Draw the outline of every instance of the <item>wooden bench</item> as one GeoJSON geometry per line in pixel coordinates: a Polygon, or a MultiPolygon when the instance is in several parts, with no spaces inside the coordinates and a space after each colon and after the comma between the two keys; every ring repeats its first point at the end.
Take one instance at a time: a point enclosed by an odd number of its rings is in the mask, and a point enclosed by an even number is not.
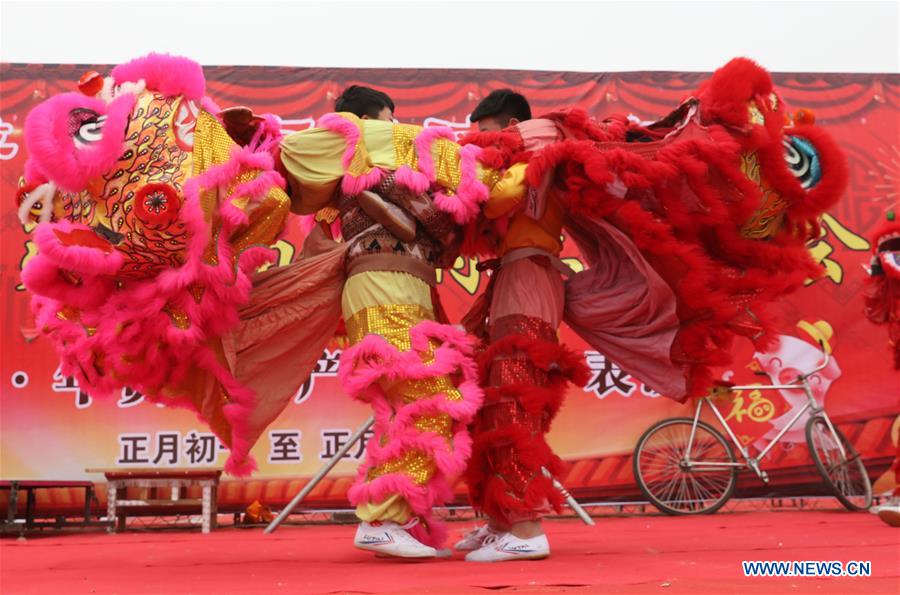
{"type": "Polygon", "coordinates": [[[16,531],[20,533],[36,528],[51,527],[58,528],[72,526],[82,527],[93,526],[107,526],[106,522],[92,520],[91,505],[94,498],[94,484],[90,481],[25,480],[2,480],[0,484],[0,490],[9,490],[7,513],[2,525],[2,532],[16,531]],[[36,501],[35,492],[39,489],[53,489],[55,488],[81,488],[85,490],[83,515],[81,522],[73,522],[64,520],[64,515],[56,515],[56,519],[51,522],[40,522],[35,520],[36,508],[36,501]],[[26,509],[24,523],[18,520],[19,491],[26,491],[26,509]]]}
{"type": "MultiPolygon", "coordinates": [[[[217,490],[222,470],[214,468],[139,468],[127,469],[85,469],[89,473],[103,473],[107,481],[107,517],[110,521],[118,519],[117,528],[125,530],[127,507],[152,507],[160,510],[163,515],[167,508],[190,506],[197,506],[202,516],[202,533],[208,533],[216,527],[217,505],[217,490]],[[144,499],[118,499],[130,486],[149,490],[149,495],[144,499]],[[200,486],[202,490],[202,497],[198,499],[181,499],[180,494],[181,487],[200,486]],[[171,495],[169,499],[154,498],[157,488],[171,488],[171,495]]],[[[115,525],[110,531],[115,532],[115,525]]]]}

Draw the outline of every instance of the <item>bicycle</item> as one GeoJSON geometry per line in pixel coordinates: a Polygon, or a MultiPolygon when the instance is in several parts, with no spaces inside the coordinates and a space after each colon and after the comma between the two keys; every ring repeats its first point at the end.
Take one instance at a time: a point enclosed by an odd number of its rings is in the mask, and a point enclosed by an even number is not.
{"type": "Polygon", "coordinates": [[[751,457],[749,451],[737,438],[720,411],[712,404],[711,399],[719,394],[698,399],[693,418],[673,418],[660,421],[646,430],[636,445],[633,458],[634,475],[640,489],[650,502],[662,512],[673,515],[712,514],[723,506],[734,492],[738,469],[749,468],[766,484],[769,480],[768,474],[760,468],[760,462],[783,436],[808,410],[812,412],[805,429],[806,440],[817,470],[835,497],[849,510],[864,510],[872,504],[872,490],[870,480],[859,454],[814,399],[808,379],[829,365],[829,355],[820,341],[824,359],[819,366],[788,384],[724,386],[726,393],[738,390],[803,390],[808,398],[806,403],[757,456],[751,457]],[[727,433],[743,459],[738,461],[730,444],[712,425],[700,419],[704,404],[709,407],[727,433]]]}

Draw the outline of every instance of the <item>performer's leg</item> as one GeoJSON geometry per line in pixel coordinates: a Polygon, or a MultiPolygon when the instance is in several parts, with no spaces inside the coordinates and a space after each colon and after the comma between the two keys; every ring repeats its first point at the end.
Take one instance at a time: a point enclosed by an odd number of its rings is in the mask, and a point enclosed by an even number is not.
{"type": "MultiPolygon", "coordinates": [[[[545,436],[560,406],[569,380],[581,382],[586,370],[580,357],[558,344],[557,331],[562,315],[564,290],[561,278],[555,270],[529,259],[517,261],[500,269],[491,306],[490,346],[482,356],[483,381],[485,385],[485,403],[473,426],[473,454],[467,472],[471,499],[475,507],[488,515],[490,528],[496,533],[507,533],[522,540],[541,537],[545,556],[549,551],[540,521],[543,515],[553,509],[560,510],[563,498],[541,471],[545,467],[555,475],[561,471],[562,464],[546,443],[545,436]]],[[[467,559],[511,559],[525,557],[517,554],[502,555],[473,553],[467,559]]]]}
{"type": "MultiPolygon", "coordinates": [[[[461,330],[434,322],[428,285],[405,273],[361,273],[348,280],[343,300],[348,333],[353,346],[342,356],[341,377],[346,392],[374,406],[376,419],[373,438],[368,442],[366,462],[348,495],[367,528],[374,523],[410,524],[407,532],[423,543],[437,547],[445,538],[445,528],[432,514],[432,507],[446,502],[452,495],[449,479],[461,473],[472,447],[466,427],[480,404],[481,394],[477,384],[475,363],[471,358],[472,343],[461,330]]],[[[384,547],[371,537],[368,545],[357,540],[358,546],[396,555],[405,555],[384,547]]],[[[411,548],[421,554],[428,551],[411,544],[411,548]]]]}

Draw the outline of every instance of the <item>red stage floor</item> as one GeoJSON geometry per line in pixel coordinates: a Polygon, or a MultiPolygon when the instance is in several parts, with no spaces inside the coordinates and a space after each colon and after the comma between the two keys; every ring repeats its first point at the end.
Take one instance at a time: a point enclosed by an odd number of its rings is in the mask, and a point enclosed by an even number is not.
{"type": "MultiPolygon", "coordinates": [[[[751,512],[699,517],[606,517],[597,519],[597,527],[587,527],[576,521],[553,521],[546,523],[554,555],[545,561],[495,564],[466,564],[458,554],[449,560],[414,562],[379,560],[352,547],[353,526],[298,526],[282,528],[273,535],[264,535],[261,529],[224,529],[205,536],[197,532],[148,531],[109,535],[99,533],[3,540],[0,544],[0,592],[7,594],[30,593],[376,593],[484,593],[492,591],[646,593],[896,593],[900,592],[900,530],[883,525],[874,515],[863,513],[823,512],[751,512]],[[807,560],[872,561],[872,578],[744,578],[741,560],[807,560]]],[[[470,524],[456,523],[453,528],[463,532],[470,524]]]]}

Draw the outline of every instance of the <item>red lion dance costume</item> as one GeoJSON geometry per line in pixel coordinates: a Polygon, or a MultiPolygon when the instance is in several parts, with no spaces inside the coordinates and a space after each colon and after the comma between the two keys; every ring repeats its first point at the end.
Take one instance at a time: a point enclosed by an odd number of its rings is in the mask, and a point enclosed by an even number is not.
{"type": "Polygon", "coordinates": [[[681,401],[704,393],[712,383],[710,366],[728,364],[731,341],[740,334],[763,346],[772,324],[764,306],[821,274],[804,245],[817,231],[817,216],[839,198],[846,184],[844,157],[827,135],[809,122],[809,113],[791,119],[773,88],[768,73],[747,59],[736,59],[715,73],[692,98],[663,120],[648,124],[619,117],[596,123],[580,110],[554,113],[498,132],[474,133],[467,141],[485,148],[484,161],[507,172],[483,211],[489,223],[470,231],[475,246],[499,255],[499,267],[485,294],[467,318],[468,328],[489,341],[480,361],[486,401],[474,426],[474,450],[467,475],[473,504],[504,525],[537,518],[551,506],[559,510],[562,498],[542,469],[558,474],[561,464],[544,439],[562,400],[567,380],[582,385],[587,378],[582,358],[557,342],[559,321],[565,320],[586,342],[665,396],[681,401]],[[562,229],[576,242],[589,268],[576,274],[558,260],[562,229]]]}
{"type": "Polygon", "coordinates": [[[506,519],[559,505],[559,496],[538,469],[560,466],[544,439],[568,381],[582,382],[583,363],[556,340],[556,325],[564,319],[592,345],[658,391],[679,400],[704,392],[711,379],[709,366],[728,363],[731,340],[739,334],[759,342],[770,325],[764,306],[819,273],[803,245],[816,229],[816,216],[838,198],[847,178],[841,154],[821,130],[787,116],[766,72],[747,60],[732,61],[668,118],[645,126],[620,117],[597,123],[579,110],[557,113],[496,134],[476,135],[460,147],[449,129],[417,127],[332,114],[321,119],[317,128],[282,138],[270,118],[244,147],[231,142],[207,97],[200,67],[186,59],[152,55],[115,68],[110,79],[83,80],[83,94],[60,94],[34,109],[25,126],[30,159],[20,197],[20,216],[39,222],[34,235],[40,251],[23,272],[40,329],[54,341],[67,373],[97,398],[128,385],[157,402],[194,409],[231,449],[227,470],[246,474],[255,467],[248,450],[306,379],[343,314],[353,346],[344,352],[340,374],[347,393],[374,406],[377,430],[350,498],[374,520],[391,513],[423,520],[412,532],[421,542],[439,546],[446,532],[429,512],[451,496],[449,479],[463,471],[473,445],[467,429],[483,400],[488,404],[474,422],[476,438],[469,476],[475,506],[506,519]],[[472,330],[491,341],[476,365],[473,339],[444,321],[433,290],[435,269],[453,249],[435,238],[456,225],[465,226],[468,251],[493,251],[502,256],[493,289],[499,305],[489,320],[489,298],[468,318],[472,330]],[[344,242],[333,242],[318,226],[295,263],[254,273],[274,257],[267,247],[283,229],[289,209],[331,223],[340,215],[344,242]],[[554,293],[550,313],[516,307],[516,269],[527,269],[554,293]],[[369,189],[415,215],[414,233],[408,237],[360,206],[369,189]],[[563,227],[578,245],[589,268],[563,282],[551,276],[563,227]],[[538,224],[552,240],[532,254],[496,238],[538,224]]]}
{"type": "MultiPolygon", "coordinates": [[[[888,327],[888,341],[892,354],[894,368],[900,371],[900,226],[893,211],[889,211],[887,215],[888,221],[880,226],[871,237],[873,256],[870,264],[865,295],[865,315],[872,323],[888,327]]],[[[891,467],[894,477],[894,487],[890,501],[879,508],[879,518],[894,526],[900,526],[900,440],[898,440],[898,452],[891,467]]]]}

